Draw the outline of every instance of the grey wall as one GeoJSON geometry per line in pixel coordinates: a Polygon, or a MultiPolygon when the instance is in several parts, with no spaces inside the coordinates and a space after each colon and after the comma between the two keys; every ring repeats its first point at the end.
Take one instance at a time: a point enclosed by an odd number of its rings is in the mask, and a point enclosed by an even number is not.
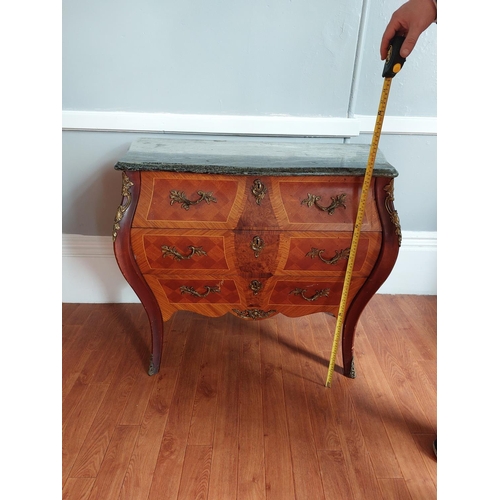
{"type": "MultiPolygon", "coordinates": [[[[350,117],[376,114],[382,83],[379,50],[380,39],[391,14],[402,3],[397,0],[215,0],[209,1],[133,0],[64,0],[63,5],[63,110],[229,115],[279,115],[325,117],[350,117]]],[[[63,233],[108,236],[120,197],[121,177],[112,167],[135,138],[149,135],[144,133],[74,131],[63,131],[63,233]]],[[[379,147],[400,172],[396,185],[396,207],[400,215],[403,230],[432,231],[436,230],[436,137],[421,135],[383,135],[379,147]]],[[[436,117],[436,26],[430,26],[402,71],[394,80],[386,114],[410,117],[436,117]]],[[[370,142],[372,134],[361,134],[350,142],[370,142]]],[[[286,138],[290,140],[329,140],[337,142],[343,139],[286,138]]]]}
{"type": "Polygon", "coordinates": [[[288,0],[188,0],[183,2],[172,0],[87,0],[66,0],[63,4],[63,105],[65,109],[116,110],[182,113],[258,115],[265,114],[323,115],[346,116],[361,8],[361,0],[300,0],[292,2],[288,0]]]}

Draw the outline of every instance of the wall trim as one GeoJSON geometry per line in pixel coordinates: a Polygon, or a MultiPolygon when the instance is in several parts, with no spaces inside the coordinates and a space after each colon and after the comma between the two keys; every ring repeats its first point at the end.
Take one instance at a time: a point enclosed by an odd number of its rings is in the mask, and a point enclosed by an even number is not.
{"type": "MultiPolygon", "coordinates": [[[[384,119],[382,133],[387,134],[404,135],[408,134],[413,135],[437,135],[437,117],[389,116],[385,116],[384,119]]],[[[354,117],[359,123],[360,133],[373,133],[375,125],[376,116],[362,115],[354,115],[354,117]]]]}
{"type": "MultiPolygon", "coordinates": [[[[69,303],[137,303],[139,300],[121,274],[114,258],[111,236],[93,236],[62,234],[62,301],[69,303]]],[[[385,294],[437,295],[437,232],[423,232],[403,231],[403,239],[398,259],[392,273],[378,292],[385,294]]]]}
{"type": "Polygon", "coordinates": [[[62,130],[138,132],[167,133],[183,133],[227,135],[314,136],[350,137],[359,135],[359,125],[357,120],[346,118],[320,117],[264,116],[216,115],[184,114],[96,111],[72,111],[64,110],[62,114],[62,130]]]}
{"type": "MultiPolygon", "coordinates": [[[[98,131],[160,133],[173,133],[227,135],[319,137],[354,137],[360,134],[373,132],[376,116],[355,115],[351,118],[291,116],[281,115],[265,116],[212,115],[100,111],[62,110],[62,130],[67,131],[98,131]]],[[[385,116],[382,134],[400,134],[433,135],[437,134],[437,119],[433,117],[409,117],[385,116]]]]}

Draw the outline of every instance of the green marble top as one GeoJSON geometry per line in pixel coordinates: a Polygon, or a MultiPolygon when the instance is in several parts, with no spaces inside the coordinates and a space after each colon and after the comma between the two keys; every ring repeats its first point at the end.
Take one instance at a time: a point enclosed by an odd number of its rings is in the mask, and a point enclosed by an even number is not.
{"type": "MultiPolygon", "coordinates": [[[[275,176],[314,175],[342,176],[346,175],[363,176],[366,168],[370,146],[355,144],[337,144],[306,142],[280,142],[221,140],[181,140],[162,138],[142,138],[133,142],[127,153],[114,167],[118,170],[139,171],[163,171],[245,175],[275,176]]],[[[386,161],[382,153],[378,150],[373,175],[380,177],[397,177],[398,171],[386,161]]]]}

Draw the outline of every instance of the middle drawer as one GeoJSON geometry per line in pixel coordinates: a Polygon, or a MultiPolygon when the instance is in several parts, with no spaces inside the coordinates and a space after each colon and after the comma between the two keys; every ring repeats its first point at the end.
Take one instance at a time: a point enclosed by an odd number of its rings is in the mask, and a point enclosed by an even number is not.
{"type": "MultiPolygon", "coordinates": [[[[132,249],[137,263],[144,274],[165,275],[182,275],[188,273],[206,271],[223,276],[236,275],[250,277],[268,277],[272,275],[317,276],[329,275],[336,276],[345,274],[352,236],[350,233],[316,232],[301,232],[205,230],[185,229],[153,229],[133,228],[131,232],[132,249]]],[[[382,236],[380,232],[361,232],[354,268],[354,276],[367,276],[372,270],[380,251],[382,236]]]]}

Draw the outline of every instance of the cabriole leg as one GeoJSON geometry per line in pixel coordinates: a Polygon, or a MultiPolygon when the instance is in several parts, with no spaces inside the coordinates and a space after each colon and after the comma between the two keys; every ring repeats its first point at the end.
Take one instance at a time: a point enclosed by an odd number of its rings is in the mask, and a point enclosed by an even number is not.
{"type": "Polygon", "coordinates": [[[124,171],[122,175],[122,201],[117,211],[113,227],[113,237],[115,257],[122,274],[137,295],[144,307],[150,323],[152,342],[152,352],[148,372],[150,376],[158,373],[160,367],[163,337],[163,320],[160,308],[154,295],[141,273],[135,260],[131,244],[131,227],[139,196],[141,179],[140,172],[124,171]]]}

